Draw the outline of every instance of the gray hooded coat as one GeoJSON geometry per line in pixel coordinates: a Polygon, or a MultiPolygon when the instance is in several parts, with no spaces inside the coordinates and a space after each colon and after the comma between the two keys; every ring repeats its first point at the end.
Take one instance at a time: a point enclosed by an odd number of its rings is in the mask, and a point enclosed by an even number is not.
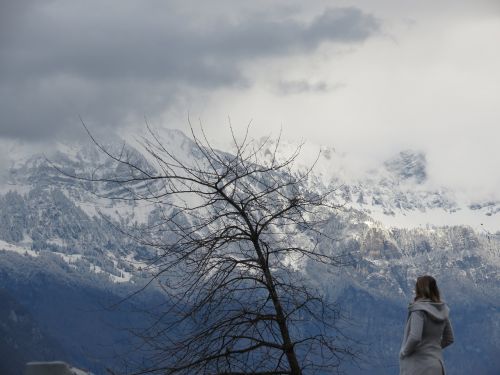
{"type": "Polygon", "coordinates": [[[426,299],[421,299],[409,305],[409,311],[402,345],[400,353],[400,375],[441,375],[445,374],[444,365],[442,354],[442,349],[449,345],[454,341],[453,332],[449,318],[449,308],[445,303],[441,302],[437,303],[426,299]]]}

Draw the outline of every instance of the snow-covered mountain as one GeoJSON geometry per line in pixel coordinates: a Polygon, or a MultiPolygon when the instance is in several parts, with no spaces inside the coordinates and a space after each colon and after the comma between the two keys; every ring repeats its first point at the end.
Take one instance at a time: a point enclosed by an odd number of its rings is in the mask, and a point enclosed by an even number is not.
{"type": "MultiPolygon", "coordinates": [[[[500,201],[471,201],[446,187],[436,188],[428,184],[426,157],[422,152],[402,151],[376,168],[365,172],[349,173],[348,156],[336,152],[333,148],[323,149],[316,161],[319,149],[305,145],[297,159],[293,172],[300,173],[316,163],[308,182],[310,189],[324,190],[336,187],[336,200],[344,206],[325,225],[324,231],[340,240],[321,244],[323,251],[333,250],[350,254],[351,266],[333,269],[306,263],[304,273],[326,293],[342,302],[347,313],[355,320],[358,327],[368,327],[370,340],[377,340],[384,334],[390,338],[374,346],[380,353],[375,366],[365,373],[386,374],[387,366],[394,366],[407,302],[411,297],[415,277],[427,273],[436,275],[447,299],[456,311],[458,322],[457,333],[481,342],[467,363],[459,359],[470,351],[469,344],[458,341],[454,356],[456,369],[471,369],[494,353],[491,348],[500,347],[499,327],[500,307],[500,201]],[[380,313],[373,318],[363,313],[368,308],[380,313]],[[471,327],[487,335],[479,338],[471,327]]],[[[100,152],[95,145],[58,143],[50,153],[21,156],[14,153],[3,173],[0,188],[0,285],[29,306],[31,297],[24,295],[31,284],[39,282],[38,276],[53,277],[57,285],[76,285],[83,289],[93,288],[117,294],[141,284],[148,275],[148,260],[154,257],[154,250],[138,244],[119,230],[124,226],[132,228],[156,222],[160,208],[147,202],[132,200],[109,200],[109,196],[126,196],[131,193],[110,182],[92,186],[86,182],[65,176],[61,171],[79,175],[124,176],[131,172],[100,152]]],[[[165,130],[161,134],[164,146],[181,161],[203,163],[203,156],[188,137],[179,131],[165,130]]],[[[129,158],[146,170],[153,170],[155,165],[134,141],[129,143],[116,139],[106,143],[106,148],[117,154],[126,153],[129,158]]],[[[294,153],[295,145],[283,141],[277,157],[283,158],[294,153]]],[[[485,375],[499,364],[494,359],[482,368],[485,375]]],[[[263,159],[273,157],[274,149],[263,148],[263,159]]],[[[43,320],[45,316],[35,309],[29,313],[43,320]]],[[[137,183],[135,191],[151,188],[137,183]]],[[[50,325],[44,325],[50,336],[54,336],[50,325]]],[[[93,368],[98,374],[103,365],[98,363],[93,368]]],[[[77,358],[74,354],[70,362],[79,365],[77,358]]]]}
{"type": "MultiPolygon", "coordinates": [[[[338,151],[333,147],[322,147],[312,144],[298,144],[281,141],[278,158],[284,159],[292,155],[301,145],[301,152],[296,159],[295,168],[306,172],[312,165],[314,172],[310,179],[310,186],[314,188],[321,186],[337,189],[338,202],[364,212],[387,226],[411,228],[429,225],[468,225],[478,231],[495,232],[500,231],[500,197],[485,196],[481,198],[445,185],[439,186],[429,179],[428,164],[425,154],[421,151],[403,150],[377,165],[373,165],[369,168],[351,159],[350,155],[338,151]]],[[[269,147],[263,150],[263,154],[270,158],[275,151],[269,147]]]]}

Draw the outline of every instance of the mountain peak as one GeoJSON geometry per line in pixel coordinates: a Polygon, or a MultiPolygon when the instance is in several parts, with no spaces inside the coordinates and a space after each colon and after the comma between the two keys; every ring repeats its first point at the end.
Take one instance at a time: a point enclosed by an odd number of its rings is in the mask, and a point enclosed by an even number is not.
{"type": "Polygon", "coordinates": [[[424,182],[427,178],[426,165],[427,167],[427,161],[424,153],[412,150],[404,150],[394,157],[388,160],[384,164],[385,168],[403,180],[413,179],[420,184],[424,182]]]}

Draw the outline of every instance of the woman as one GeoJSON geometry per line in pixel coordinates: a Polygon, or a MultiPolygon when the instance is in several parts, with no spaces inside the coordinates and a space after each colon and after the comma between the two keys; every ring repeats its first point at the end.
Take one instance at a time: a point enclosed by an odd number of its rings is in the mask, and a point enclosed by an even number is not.
{"type": "Polygon", "coordinates": [[[430,276],[421,276],[416,281],[414,302],[409,305],[409,310],[408,317],[404,333],[403,343],[400,352],[400,375],[441,375],[445,374],[443,359],[442,354],[442,349],[454,342],[453,332],[448,315],[449,315],[449,307],[443,302],[441,302],[439,290],[435,279],[430,276]]]}

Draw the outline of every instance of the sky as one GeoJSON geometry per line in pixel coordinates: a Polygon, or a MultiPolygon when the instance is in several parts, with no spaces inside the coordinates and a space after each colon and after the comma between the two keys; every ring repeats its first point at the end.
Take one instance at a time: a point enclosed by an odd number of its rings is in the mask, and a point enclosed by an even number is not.
{"type": "MultiPolygon", "coordinates": [[[[500,197],[500,2],[496,0],[389,1],[381,0],[350,1],[290,0],[284,1],[99,0],[74,1],[68,0],[0,0],[0,145],[17,141],[36,149],[50,148],[53,141],[61,138],[78,140],[86,136],[79,122],[80,115],[93,132],[128,134],[144,131],[145,117],[152,126],[188,130],[188,117],[195,125],[200,121],[214,143],[224,145],[230,136],[229,123],[240,133],[251,120],[251,134],[257,137],[283,132],[283,138],[334,147],[358,161],[355,165],[369,167],[407,148],[426,153],[429,178],[436,184],[464,190],[483,196],[500,197]]],[[[4,146],[0,154],[0,163],[8,157],[4,146]]]]}

